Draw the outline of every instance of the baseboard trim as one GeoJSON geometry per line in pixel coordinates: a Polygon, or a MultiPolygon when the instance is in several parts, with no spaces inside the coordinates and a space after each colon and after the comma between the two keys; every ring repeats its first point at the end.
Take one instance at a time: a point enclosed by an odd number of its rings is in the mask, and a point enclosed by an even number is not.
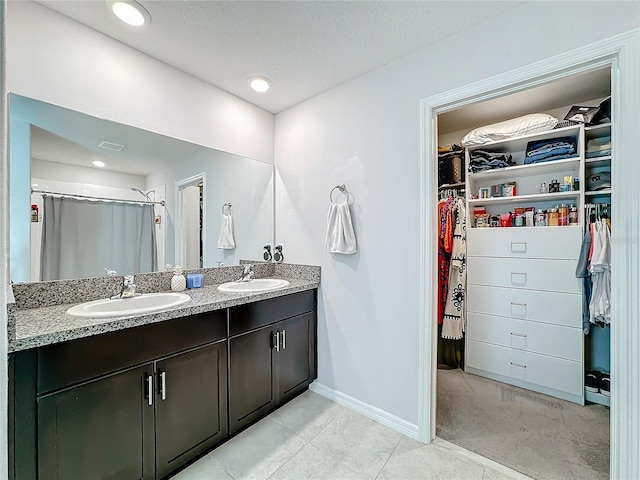
{"type": "Polygon", "coordinates": [[[309,389],[315,393],[357,412],[377,422],[409,437],[418,441],[418,436],[419,430],[417,425],[406,421],[377,407],[370,405],[341,392],[332,389],[316,381],[310,385],[309,389]]]}

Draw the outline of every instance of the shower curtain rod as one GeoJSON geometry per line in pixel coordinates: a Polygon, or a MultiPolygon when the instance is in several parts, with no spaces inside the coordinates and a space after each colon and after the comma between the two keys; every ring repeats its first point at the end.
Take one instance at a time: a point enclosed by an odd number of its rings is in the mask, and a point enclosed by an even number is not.
{"type": "Polygon", "coordinates": [[[31,188],[31,193],[40,193],[46,195],[56,195],[64,197],[82,198],[87,199],[100,200],[118,202],[122,203],[143,204],[155,204],[165,206],[165,202],[164,200],[157,202],[156,201],[128,200],[112,198],[91,196],[48,191],[36,189],[31,188]]]}

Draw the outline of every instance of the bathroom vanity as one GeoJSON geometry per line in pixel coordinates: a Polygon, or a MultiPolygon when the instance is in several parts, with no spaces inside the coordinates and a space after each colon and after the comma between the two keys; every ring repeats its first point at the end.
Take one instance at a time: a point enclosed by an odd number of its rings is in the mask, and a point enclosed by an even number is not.
{"type": "MultiPolygon", "coordinates": [[[[52,335],[41,334],[34,347],[13,351],[9,357],[10,469],[14,479],[161,479],[306,389],[317,376],[316,346],[317,290],[319,282],[291,279],[290,287],[260,295],[223,294],[211,288],[194,291],[192,304],[145,317],[148,323],[140,325],[140,317],[130,317],[133,326],[127,326],[126,319],[118,319],[120,329],[97,334],[88,327],[83,337],[82,328],[73,331],[71,340],[55,341],[52,335]]],[[[28,315],[53,315],[59,307],[31,309],[28,315]]]]}

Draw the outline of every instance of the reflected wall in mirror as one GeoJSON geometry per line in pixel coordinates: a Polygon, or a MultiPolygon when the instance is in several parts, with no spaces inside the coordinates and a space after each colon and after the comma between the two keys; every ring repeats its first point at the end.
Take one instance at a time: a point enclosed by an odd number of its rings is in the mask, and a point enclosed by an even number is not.
{"type": "Polygon", "coordinates": [[[190,262],[188,268],[238,264],[239,259],[256,258],[260,255],[264,244],[273,242],[273,165],[171,138],[129,126],[105,120],[22,96],[10,94],[10,271],[13,282],[76,278],[105,275],[109,269],[121,274],[140,273],[184,261],[190,262]],[[190,211],[177,213],[179,188],[186,180],[200,175],[207,182],[188,184],[197,188],[189,190],[190,211]],[[219,248],[227,222],[222,208],[227,202],[233,205],[233,248],[219,248]],[[48,201],[61,197],[65,209],[48,201]],[[90,206],[88,211],[78,210],[74,204],[90,206]],[[176,219],[186,228],[176,228],[176,219]],[[56,232],[55,242],[50,240],[52,231],[56,232]]]}

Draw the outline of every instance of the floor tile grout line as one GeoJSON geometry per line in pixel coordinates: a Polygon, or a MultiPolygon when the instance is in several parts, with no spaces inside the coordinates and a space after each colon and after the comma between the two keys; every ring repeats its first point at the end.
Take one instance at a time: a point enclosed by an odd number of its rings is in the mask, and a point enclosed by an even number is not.
{"type": "Polygon", "coordinates": [[[281,469],[299,453],[301,452],[303,448],[308,444],[306,443],[305,443],[288,458],[273,472],[264,480],[268,480],[270,479],[281,469]]]}
{"type": "Polygon", "coordinates": [[[384,468],[387,464],[397,449],[400,443],[403,440],[404,436],[403,434],[399,439],[394,448],[380,469],[374,478],[374,480],[377,480],[384,468]]]}

